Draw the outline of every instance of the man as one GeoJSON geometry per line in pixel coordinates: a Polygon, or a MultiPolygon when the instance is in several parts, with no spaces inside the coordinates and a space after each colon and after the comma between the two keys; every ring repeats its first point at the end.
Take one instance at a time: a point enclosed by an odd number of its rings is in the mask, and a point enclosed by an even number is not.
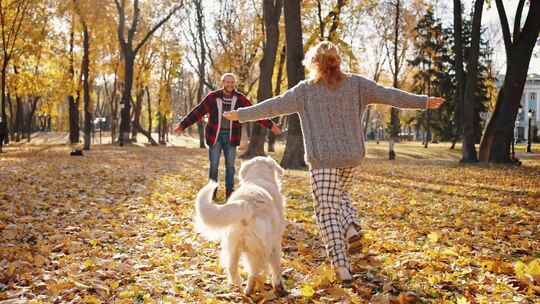
{"type": "MultiPolygon", "coordinates": [[[[225,172],[226,195],[227,199],[234,190],[235,160],[237,147],[240,143],[241,139],[241,124],[237,121],[232,121],[223,117],[223,113],[243,107],[250,106],[251,102],[243,95],[235,90],[236,86],[236,78],[234,74],[230,73],[226,73],[221,78],[222,89],[210,92],[178,125],[175,129],[175,133],[180,133],[187,128],[200,120],[208,113],[208,122],[205,129],[205,136],[206,142],[209,147],[209,159],[210,163],[209,174],[209,178],[218,182],[218,173],[219,163],[222,149],[224,154],[226,171],[225,172]]],[[[280,128],[269,120],[261,120],[257,122],[263,126],[270,129],[275,134],[281,133],[280,128]]]]}

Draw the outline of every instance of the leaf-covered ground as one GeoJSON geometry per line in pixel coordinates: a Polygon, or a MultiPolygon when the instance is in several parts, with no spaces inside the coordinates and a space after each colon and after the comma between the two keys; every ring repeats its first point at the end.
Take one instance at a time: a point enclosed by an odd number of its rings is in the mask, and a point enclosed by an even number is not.
{"type": "Polygon", "coordinates": [[[540,159],[530,158],[519,168],[500,166],[461,166],[455,161],[456,155],[445,148],[435,147],[425,150],[415,145],[399,145],[397,162],[385,161],[386,145],[369,144],[370,154],[357,174],[353,192],[355,203],[363,220],[366,247],[363,254],[354,258],[355,280],[353,289],[342,289],[334,282],[313,217],[312,201],[307,171],[286,171],[284,190],[288,202],[287,219],[291,221],[283,241],[284,248],[283,265],[285,281],[290,293],[287,298],[275,299],[267,284],[252,298],[244,297],[239,291],[229,289],[217,259],[218,246],[201,238],[192,231],[193,200],[197,192],[206,182],[208,165],[206,150],[172,147],[134,147],[97,146],[83,157],[70,157],[68,146],[20,146],[0,155],[0,303],[225,303],[229,302],[318,303],[350,302],[357,303],[540,303],[540,159]]]}

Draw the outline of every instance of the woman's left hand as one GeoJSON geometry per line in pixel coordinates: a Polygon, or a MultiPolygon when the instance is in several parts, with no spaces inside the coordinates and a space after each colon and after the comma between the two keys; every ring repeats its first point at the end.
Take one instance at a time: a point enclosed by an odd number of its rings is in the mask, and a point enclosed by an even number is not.
{"type": "Polygon", "coordinates": [[[238,121],[239,119],[239,117],[238,112],[233,110],[233,111],[224,112],[223,115],[226,119],[233,121],[238,121]]]}
{"type": "Polygon", "coordinates": [[[429,109],[436,109],[440,107],[445,101],[445,99],[440,97],[430,97],[428,98],[427,107],[429,109]]]}

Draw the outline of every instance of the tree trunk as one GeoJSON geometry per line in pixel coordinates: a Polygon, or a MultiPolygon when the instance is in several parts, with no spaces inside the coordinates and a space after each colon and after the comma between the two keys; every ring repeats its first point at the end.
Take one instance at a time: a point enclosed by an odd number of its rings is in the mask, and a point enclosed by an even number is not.
{"type": "Polygon", "coordinates": [[[91,104],[90,95],[89,63],[89,38],[88,27],[83,23],[83,58],[82,62],[83,86],[83,96],[84,118],[84,150],[89,150],[91,142],[92,120],[92,115],[90,109],[90,102],[91,104]]]}
{"type": "Polygon", "coordinates": [[[134,128],[137,128],[137,131],[146,136],[149,142],[152,146],[157,146],[158,144],[152,137],[150,132],[149,132],[143,128],[138,120],[134,120],[133,125],[134,128]]]}
{"type": "MultiPolygon", "coordinates": [[[[259,64],[260,72],[259,85],[257,95],[258,102],[268,99],[272,96],[272,82],[274,67],[279,39],[279,21],[281,14],[282,4],[282,0],[264,0],[263,5],[263,15],[266,32],[266,41],[263,50],[263,56],[259,64]]],[[[264,128],[257,123],[254,123],[247,151],[239,157],[247,160],[256,156],[265,155],[264,149],[264,145],[267,133],[267,129],[264,128]]]]}
{"type": "Polygon", "coordinates": [[[505,163],[514,161],[510,158],[510,147],[513,135],[513,129],[525,83],[532,53],[540,31],[540,1],[530,1],[530,5],[527,18],[521,33],[514,35],[518,38],[507,48],[507,55],[508,61],[506,75],[501,89],[498,96],[494,112],[490,119],[480,145],[480,160],[484,162],[505,163]]]}
{"type": "MultiPolygon", "coordinates": [[[[428,149],[429,141],[433,139],[432,138],[431,127],[431,112],[430,108],[425,110],[426,122],[426,139],[424,144],[424,148],[428,149]]],[[[429,74],[427,82],[428,87],[427,92],[427,96],[431,96],[431,73],[431,62],[432,58],[430,58],[430,61],[428,67],[428,74],[429,74]]]]}
{"type": "Polygon", "coordinates": [[[475,93],[477,89],[479,51],[480,50],[481,23],[484,0],[476,0],[474,9],[472,30],[471,39],[471,48],[467,60],[467,75],[465,91],[464,105],[462,115],[463,136],[462,153],[462,157],[461,162],[466,163],[471,163],[478,162],[478,159],[475,146],[476,140],[474,122],[476,107],[475,93]]]}
{"type": "Polygon", "coordinates": [[[454,149],[456,143],[461,133],[462,115],[464,104],[464,94],[465,80],[463,62],[463,58],[464,50],[463,52],[462,23],[463,22],[462,15],[462,5],[461,0],[454,0],[454,38],[455,42],[454,48],[455,60],[456,82],[456,89],[455,91],[454,100],[456,107],[454,119],[455,124],[454,137],[452,141],[451,149],[454,149]]]}
{"type": "MultiPolygon", "coordinates": [[[[143,134],[143,135],[147,137],[149,143],[154,146],[159,144],[152,138],[151,133],[151,123],[150,121],[149,130],[145,130],[141,125],[140,120],[142,109],[142,103],[144,96],[145,91],[144,89],[139,91],[137,95],[136,104],[134,110],[134,117],[132,125],[132,142],[137,142],[136,137],[139,132],[143,134]]],[[[150,98],[148,97],[149,116],[151,120],[150,98]]],[[[162,141],[159,137],[157,141],[162,141]]],[[[147,95],[149,96],[149,91],[147,95]]],[[[145,90],[148,91],[148,88],[145,90]]]]}
{"type": "Polygon", "coordinates": [[[148,31],[139,42],[134,44],[134,38],[138,32],[138,26],[140,15],[139,1],[133,1],[133,10],[131,26],[126,30],[126,20],[125,1],[121,1],[115,0],[115,4],[118,14],[118,22],[117,33],[121,51],[124,62],[124,76],[123,91],[121,103],[121,118],[119,140],[120,146],[129,142],[130,123],[131,113],[131,103],[132,99],[131,92],[133,86],[134,64],[137,53],[148,41],[159,28],[172,17],[172,15],[182,7],[182,4],[177,5],[171,9],[171,11],[148,31]],[[127,31],[127,40],[126,38],[127,31]]]}
{"type": "Polygon", "coordinates": [[[165,123],[164,124],[164,133],[165,137],[164,139],[165,143],[169,141],[169,123],[167,118],[165,115],[164,119],[165,123]]]}
{"type": "MultiPolygon", "coordinates": [[[[301,6],[300,0],[286,0],[284,4],[286,40],[287,50],[287,65],[288,87],[291,88],[304,79],[305,75],[302,63],[304,56],[303,50],[300,6],[301,6]]],[[[288,115],[288,125],[287,140],[284,155],[281,164],[282,168],[297,169],[305,168],[303,138],[299,118],[297,114],[288,115]]]]}
{"type": "Polygon", "coordinates": [[[367,138],[367,132],[368,130],[371,113],[371,107],[367,107],[365,115],[363,121],[362,119],[360,120],[364,122],[363,134],[365,141],[367,138]]]}
{"type": "Polygon", "coordinates": [[[111,97],[111,144],[115,143],[114,142],[117,137],[118,123],[118,106],[119,108],[118,98],[116,92],[116,82],[117,80],[115,78],[115,84],[111,97]]]}
{"type": "MultiPolygon", "coordinates": [[[[71,93],[67,98],[68,107],[69,113],[69,135],[70,143],[73,144],[79,143],[80,139],[79,135],[80,131],[79,126],[79,99],[75,99],[75,98],[71,93]]],[[[74,33],[73,28],[70,32],[70,48],[69,52],[70,56],[70,63],[68,72],[70,76],[70,80],[73,81],[75,76],[74,67],[74,33]]]]}
{"type": "Polygon", "coordinates": [[[145,89],[147,97],[147,101],[148,117],[148,133],[151,134],[152,132],[152,114],[151,101],[150,92],[148,86],[145,89]]]}
{"type": "Polygon", "coordinates": [[[142,105],[144,94],[144,90],[142,89],[137,92],[134,110],[133,117],[133,122],[131,136],[131,141],[133,142],[137,142],[137,139],[138,131],[140,128],[140,118],[142,111],[142,105]],[[136,121],[137,123],[134,122],[136,121]]]}
{"type": "MultiPolygon", "coordinates": [[[[111,123],[111,144],[114,144],[115,140],[117,137],[118,114],[117,109],[114,109],[115,108],[112,103],[110,108],[114,108],[111,111],[110,119],[111,123]]],[[[114,100],[110,102],[115,102],[114,100]]]]}
{"type": "Polygon", "coordinates": [[[281,91],[281,87],[283,80],[283,73],[285,65],[286,55],[286,46],[284,45],[281,50],[280,53],[278,68],[278,72],[276,80],[276,85],[274,89],[274,94],[275,96],[280,95],[281,91]]]}
{"type": "Polygon", "coordinates": [[[10,138],[13,139],[14,139],[15,134],[14,133],[14,129],[13,127],[9,128],[8,126],[8,122],[10,126],[14,126],[15,124],[15,120],[14,122],[15,116],[13,108],[13,104],[11,101],[11,95],[8,93],[6,96],[6,101],[9,105],[9,109],[10,119],[9,121],[6,120],[6,124],[5,127],[8,132],[9,132],[9,136],[6,137],[6,144],[9,143],[10,138]]]}
{"type": "Polygon", "coordinates": [[[79,105],[74,96],[71,95],[67,97],[67,99],[69,110],[69,134],[70,142],[71,144],[75,144],[79,142],[80,141],[79,134],[80,130],[79,129],[79,105]]]}
{"type": "Polygon", "coordinates": [[[32,128],[32,123],[36,108],[37,108],[37,104],[39,100],[39,97],[32,97],[31,107],[28,113],[25,123],[25,130],[27,138],[27,142],[30,142],[31,138],[32,128]]]}
{"type": "MultiPolygon", "coordinates": [[[[268,132],[267,143],[268,146],[267,149],[268,152],[275,152],[275,145],[277,138],[277,136],[272,132],[268,132]]],[[[274,124],[279,125],[280,118],[273,118],[271,119],[274,124]]]]}
{"type": "Polygon", "coordinates": [[[15,97],[16,103],[16,115],[15,120],[14,129],[16,133],[15,138],[15,142],[20,142],[21,138],[22,129],[23,111],[23,104],[21,100],[21,97],[16,95],[15,97]]]}
{"type": "MultiPolygon", "coordinates": [[[[161,143],[162,135],[162,121],[161,112],[158,112],[158,139],[159,143],[161,143]]],[[[159,104],[158,107],[159,109],[159,104]]]]}
{"type": "MultiPolygon", "coordinates": [[[[389,160],[394,160],[396,156],[394,149],[394,144],[398,139],[400,130],[400,126],[399,109],[392,107],[390,110],[390,127],[389,150],[389,160]]],[[[400,4],[400,0],[397,0],[395,5],[396,7],[395,18],[395,22],[394,51],[394,60],[393,81],[393,85],[395,88],[399,88],[398,78],[399,72],[398,52],[399,34],[399,28],[400,12],[401,8],[400,4]]]]}
{"type": "Polygon", "coordinates": [[[159,144],[165,145],[167,141],[166,139],[167,133],[167,120],[165,116],[163,114],[161,117],[160,115],[160,120],[159,129],[160,127],[159,134],[160,134],[159,139],[159,144]]]}
{"type": "MultiPolygon", "coordinates": [[[[6,106],[7,99],[6,96],[7,96],[6,91],[6,83],[7,63],[5,59],[2,66],[0,81],[1,81],[1,87],[2,93],[1,91],[2,105],[1,103],[2,109],[2,120],[4,123],[0,125],[1,128],[3,128],[0,132],[4,134],[8,134],[9,127],[9,123],[7,119],[6,106]]],[[[5,141],[6,145],[9,141],[9,136],[6,136],[5,141]]]]}
{"type": "Polygon", "coordinates": [[[129,138],[131,111],[131,101],[132,97],[131,94],[133,83],[134,61],[134,55],[131,51],[127,50],[124,55],[124,79],[123,84],[122,97],[120,105],[120,125],[119,140],[120,146],[129,143],[129,138]]]}
{"type": "MultiPolygon", "coordinates": [[[[206,76],[206,70],[205,72],[206,62],[206,46],[204,36],[204,19],[202,3],[200,2],[203,0],[199,0],[194,2],[196,6],[198,40],[200,52],[199,56],[200,56],[198,68],[199,80],[198,88],[197,93],[197,101],[201,101],[203,97],[204,85],[204,80],[206,76]]],[[[202,121],[197,122],[197,127],[199,138],[199,144],[202,149],[206,148],[205,142],[204,129],[204,125],[202,121]]]]}
{"type": "MultiPolygon", "coordinates": [[[[276,96],[280,95],[281,91],[281,87],[283,79],[283,70],[285,65],[286,55],[286,49],[285,45],[281,48],[278,67],[278,72],[276,80],[276,85],[274,89],[274,95],[276,96]]],[[[277,139],[277,137],[273,132],[269,132],[268,139],[268,152],[274,152],[275,150],[275,143],[277,139]]],[[[279,123],[279,119],[273,119],[274,123],[279,123]]]]}

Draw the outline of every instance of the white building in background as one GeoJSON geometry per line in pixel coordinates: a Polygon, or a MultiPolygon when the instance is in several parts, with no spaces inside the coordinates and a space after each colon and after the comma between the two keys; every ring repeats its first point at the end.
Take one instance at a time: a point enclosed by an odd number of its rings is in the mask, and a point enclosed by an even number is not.
{"type": "Polygon", "coordinates": [[[522,108],[521,114],[518,114],[516,125],[516,131],[515,135],[518,140],[528,140],[529,134],[529,123],[528,114],[529,110],[533,111],[531,122],[531,127],[534,131],[534,126],[537,126],[537,130],[540,129],[540,74],[529,74],[526,81],[522,97],[520,103],[522,108]]]}

